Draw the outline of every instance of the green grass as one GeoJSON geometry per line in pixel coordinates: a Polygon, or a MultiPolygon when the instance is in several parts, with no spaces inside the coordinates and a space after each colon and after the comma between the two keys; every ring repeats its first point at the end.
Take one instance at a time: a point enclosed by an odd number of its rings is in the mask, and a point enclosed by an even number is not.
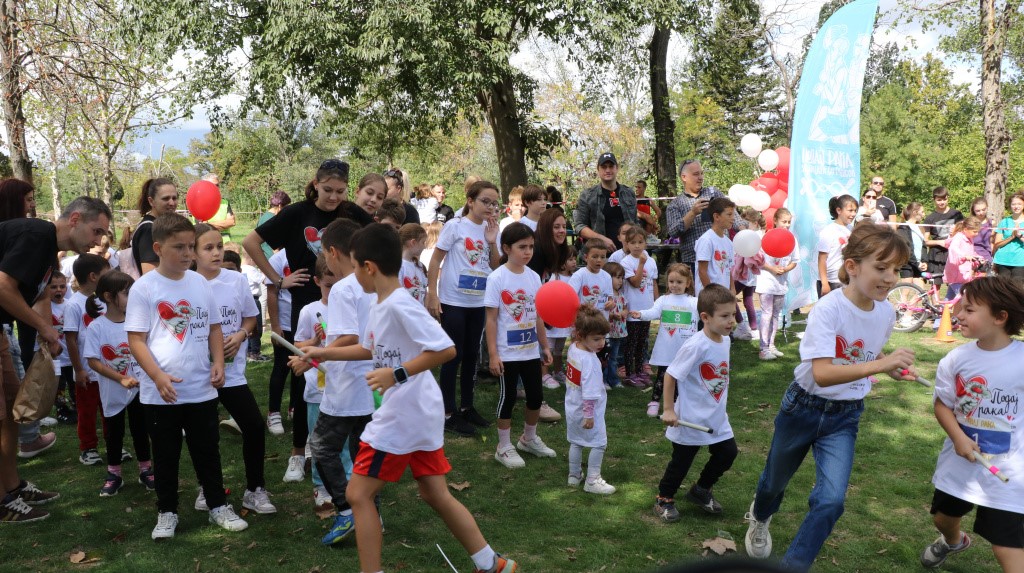
{"type": "MultiPolygon", "coordinates": [[[[770,443],[774,415],[784,389],[790,383],[799,341],[793,337],[780,347],[788,356],[773,362],[759,362],[753,344],[734,344],[729,410],[741,455],[714,490],[726,510],[721,517],[710,517],[681,502],[682,520],[674,525],[661,523],[651,514],[652,499],[671,451],[660,424],[644,415],[648,395],[632,388],[611,391],[607,417],[609,440],[603,475],[620,490],[611,497],[599,497],[568,488],[565,429],[561,423],[543,426],[539,433],[560,455],[555,459],[527,458],[527,468],[513,472],[494,462],[495,430],[486,431],[486,440],[446,437],[446,449],[453,467],[448,483],[469,481],[469,488],[453,494],[471,510],[492,547],[519,560],[525,571],[647,571],[665,563],[701,557],[700,543],[725,531],[741,545],[746,526],[743,519],[770,443]]],[[[230,534],[208,524],[206,514],[191,509],[197,485],[186,454],[181,465],[180,523],[176,539],[156,544],[149,538],[156,516],[154,495],[132,482],[115,498],[99,498],[105,468],[79,465],[74,429],[61,426],[57,446],[45,454],[20,464],[21,474],[45,488],[60,490],[62,498],[50,505],[51,519],[35,524],[0,527],[0,571],[65,571],[88,567],[100,571],[359,571],[354,540],[332,549],[318,543],[328,523],[313,516],[310,483],[282,484],[290,437],[268,435],[267,483],[280,512],[273,516],[248,515],[249,530],[230,534]],[[79,550],[99,560],[89,565],[70,565],[69,556],[79,550]]],[[[930,391],[912,383],[897,383],[885,378],[868,399],[845,513],[819,557],[818,569],[833,571],[917,571],[919,551],[936,537],[928,512],[931,493],[930,479],[943,434],[930,412],[930,391]]],[[[387,571],[449,571],[435,545],[439,543],[461,572],[472,571],[471,562],[441,522],[416,496],[416,487],[407,473],[402,481],[384,489],[384,565],[387,571]]],[[[771,524],[777,554],[784,551],[802,519],[813,480],[813,463],[808,459],[791,483],[785,503],[771,524]]],[[[221,441],[226,486],[231,488],[230,500],[238,510],[244,477],[239,436],[224,434],[221,441]]],[[[915,347],[923,375],[929,378],[950,346],[933,342],[929,332],[894,336],[893,344],[915,347]]],[[[978,538],[969,555],[950,558],[946,571],[999,571],[986,542],[978,538]]],[[[250,383],[265,408],[269,364],[249,367],[250,383]]],[[[483,381],[478,388],[478,409],[492,412],[497,396],[497,385],[483,381]]],[[[707,458],[702,452],[683,487],[689,487],[707,458]]],[[[561,411],[562,392],[548,391],[548,402],[561,411]]],[[[134,461],[124,466],[125,476],[135,475],[134,461]]]]}

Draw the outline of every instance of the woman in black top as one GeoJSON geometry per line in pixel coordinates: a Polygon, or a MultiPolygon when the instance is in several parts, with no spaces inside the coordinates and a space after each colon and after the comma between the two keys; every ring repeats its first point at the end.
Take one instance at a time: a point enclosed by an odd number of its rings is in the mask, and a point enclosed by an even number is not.
{"type": "Polygon", "coordinates": [[[137,206],[139,212],[143,218],[132,237],[131,250],[139,275],[144,274],[156,268],[159,262],[159,258],[153,249],[152,228],[152,223],[159,215],[174,213],[177,206],[178,196],[177,187],[172,180],[165,178],[152,178],[143,183],[137,206]]]}
{"type": "Polygon", "coordinates": [[[386,198],[401,201],[406,212],[405,223],[421,223],[418,211],[409,202],[409,194],[405,190],[404,175],[402,171],[398,169],[390,169],[383,174],[387,185],[387,194],[386,198]]]}

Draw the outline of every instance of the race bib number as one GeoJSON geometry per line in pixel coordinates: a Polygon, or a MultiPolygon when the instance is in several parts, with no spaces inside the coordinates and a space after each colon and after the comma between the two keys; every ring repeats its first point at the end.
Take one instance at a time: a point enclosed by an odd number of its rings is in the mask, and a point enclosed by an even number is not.
{"type": "Polygon", "coordinates": [[[567,362],[566,367],[566,378],[567,382],[576,386],[577,387],[581,387],[582,379],[581,371],[571,362],[567,362]]]}
{"type": "Polygon", "coordinates": [[[692,315],[691,311],[666,310],[662,310],[661,323],[667,327],[680,328],[686,329],[691,328],[693,324],[692,315]]]}
{"type": "Polygon", "coordinates": [[[998,431],[967,426],[960,424],[960,427],[968,437],[977,442],[981,450],[984,454],[995,455],[1005,454],[1010,451],[1011,443],[1011,432],[998,431]]]}
{"type": "Polygon", "coordinates": [[[511,329],[507,331],[507,346],[512,347],[518,347],[531,345],[537,343],[537,331],[535,327],[513,330],[511,329]]]}
{"type": "Polygon", "coordinates": [[[457,290],[463,294],[474,296],[483,296],[486,288],[487,276],[482,274],[475,274],[467,272],[459,275],[457,290]]]}

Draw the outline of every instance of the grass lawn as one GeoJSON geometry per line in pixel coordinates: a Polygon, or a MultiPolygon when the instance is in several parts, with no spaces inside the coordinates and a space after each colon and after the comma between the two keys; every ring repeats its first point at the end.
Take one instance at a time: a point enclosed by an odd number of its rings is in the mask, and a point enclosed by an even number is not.
{"type": "MultiPolygon", "coordinates": [[[[611,391],[607,419],[609,442],[603,476],[620,490],[610,497],[594,496],[566,487],[568,445],[562,423],[541,427],[541,435],[560,455],[555,459],[526,458],[527,468],[509,471],[493,460],[496,437],[492,427],[484,440],[446,437],[446,450],[454,467],[448,483],[467,482],[469,487],[453,493],[473,512],[490,545],[520,562],[524,571],[647,571],[674,561],[701,558],[701,541],[726,533],[741,547],[746,525],[743,520],[770,443],[773,418],[798,356],[797,338],[780,345],[787,357],[772,362],[760,362],[752,342],[733,345],[729,410],[741,456],[714,490],[726,510],[721,517],[710,517],[681,501],[682,521],[664,525],[651,514],[652,501],[671,450],[660,423],[644,414],[649,394],[631,388],[611,391]]],[[[187,455],[182,458],[179,532],[174,540],[157,544],[149,538],[156,519],[155,496],[132,481],[114,498],[99,498],[105,468],[80,466],[74,428],[60,426],[58,444],[45,454],[19,465],[24,476],[45,488],[59,490],[63,497],[49,506],[51,518],[36,524],[0,527],[0,571],[65,571],[88,568],[100,571],[359,571],[353,539],[331,549],[318,543],[328,524],[313,514],[310,483],[282,484],[290,437],[268,435],[267,482],[280,513],[272,516],[248,515],[249,530],[230,534],[208,524],[206,514],[191,509],[197,485],[187,455]],[[79,550],[95,561],[86,565],[71,565],[68,557],[79,550]]],[[[918,571],[918,553],[937,536],[930,522],[931,476],[943,434],[930,412],[930,392],[915,383],[897,383],[885,377],[868,399],[845,513],[818,559],[819,571],[918,571]]],[[[402,481],[383,490],[384,556],[386,571],[449,571],[435,545],[439,543],[461,572],[472,571],[471,561],[435,515],[418,498],[409,473],[402,481]]],[[[808,460],[792,481],[787,499],[771,524],[777,555],[784,551],[802,519],[813,480],[813,464],[808,460]]],[[[240,437],[226,433],[220,438],[226,484],[236,511],[244,488],[240,437]]],[[[923,376],[932,378],[937,362],[952,346],[933,342],[930,330],[909,335],[895,335],[892,343],[914,347],[923,376]]],[[[999,571],[988,545],[978,537],[969,555],[952,557],[944,568],[949,571],[999,571]]],[[[248,368],[250,383],[265,408],[269,363],[248,368]]],[[[498,395],[494,381],[482,381],[478,388],[478,409],[492,413],[498,395]]],[[[688,489],[707,458],[702,452],[683,487],[688,489]]],[[[561,411],[563,391],[548,391],[548,402],[561,411]]],[[[129,479],[138,471],[132,461],[123,467],[129,479]]]]}

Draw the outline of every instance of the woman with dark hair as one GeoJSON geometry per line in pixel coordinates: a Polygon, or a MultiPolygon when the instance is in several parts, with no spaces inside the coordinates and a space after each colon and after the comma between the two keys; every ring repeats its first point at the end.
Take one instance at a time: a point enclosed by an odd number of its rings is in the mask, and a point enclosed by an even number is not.
{"type": "Polygon", "coordinates": [[[567,223],[564,213],[557,209],[548,209],[541,215],[537,224],[535,250],[534,254],[528,266],[541,277],[542,282],[547,282],[552,275],[557,274],[564,265],[569,256],[570,250],[567,241],[567,223]]]}
{"type": "MultiPolygon", "coordinates": [[[[314,177],[305,188],[305,200],[282,208],[279,213],[260,225],[246,236],[242,244],[252,263],[262,271],[268,282],[268,298],[285,288],[291,295],[291,333],[296,332],[299,312],[306,305],[321,298],[320,288],[310,278],[321,250],[320,236],[324,228],[339,217],[351,219],[362,225],[373,223],[372,218],[363,209],[346,200],[349,180],[349,164],[331,158],[321,164],[314,177]],[[284,249],[287,261],[285,273],[280,273],[272,266],[261,247],[262,242],[274,249],[284,249]]],[[[306,404],[303,399],[304,377],[291,376],[290,403],[293,410],[293,445],[287,475],[297,475],[301,480],[303,459],[308,434],[306,404]]]]}
{"type": "Polygon", "coordinates": [[[156,268],[159,262],[159,258],[153,249],[152,228],[152,223],[158,216],[176,212],[178,197],[177,187],[172,180],[165,178],[152,178],[143,183],[139,196],[137,206],[139,212],[143,217],[132,236],[131,247],[131,259],[134,265],[124,262],[120,265],[122,270],[133,276],[140,276],[156,268]],[[135,274],[129,272],[133,265],[135,269],[135,274]]]}
{"type": "Polygon", "coordinates": [[[421,223],[419,213],[415,207],[410,204],[410,190],[406,189],[405,175],[400,169],[391,169],[383,173],[387,187],[387,193],[386,198],[401,201],[406,212],[405,223],[421,223]]]}
{"type": "MultiPolygon", "coordinates": [[[[285,191],[279,190],[272,194],[269,202],[270,206],[268,210],[260,216],[257,222],[257,227],[263,224],[279,213],[285,207],[291,204],[291,198],[285,191]]],[[[273,250],[264,242],[261,247],[265,255],[268,259],[273,255],[273,250]]]]}
{"type": "Polygon", "coordinates": [[[31,184],[19,179],[7,178],[0,181],[0,221],[35,216],[35,206],[34,188],[31,184]]]}

